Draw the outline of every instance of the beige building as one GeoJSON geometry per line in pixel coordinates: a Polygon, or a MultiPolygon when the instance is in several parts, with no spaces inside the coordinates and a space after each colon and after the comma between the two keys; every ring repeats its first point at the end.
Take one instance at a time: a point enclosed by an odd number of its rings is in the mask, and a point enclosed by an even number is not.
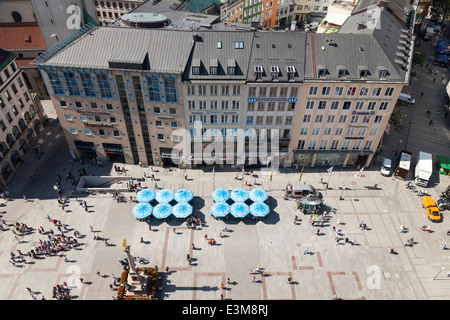
{"type": "Polygon", "coordinates": [[[101,24],[106,25],[119,19],[122,15],[126,14],[134,9],[145,1],[143,0],[118,0],[114,1],[98,0],[92,0],[97,14],[97,19],[101,24]]]}
{"type": "Polygon", "coordinates": [[[304,87],[300,96],[300,104],[304,106],[297,114],[292,139],[289,149],[293,151],[292,164],[312,166],[353,165],[366,166],[370,164],[382,137],[402,88],[409,83],[413,46],[413,38],[409,32],[399,24],[397,20],[382,9],[379,17],[379,28],[367,28],[368,12],[350,17],[338,33],[330,35],[324,34],[307,34],[308,47],[306,57],[304,87]]]}
{"type": "Polygon", "coordinates": [[[31,94],[26,86],[23,72],[16,63],[17,55],[13,53],[0,49],[0,127],[1,131],[0,136],[0,184],[1,188],[5,188],[22,162],[23,157],[26,151],[34,147],[33,143],[37,134],[43,127],[43,113],[41,105],[35,94],[31,94]]]}

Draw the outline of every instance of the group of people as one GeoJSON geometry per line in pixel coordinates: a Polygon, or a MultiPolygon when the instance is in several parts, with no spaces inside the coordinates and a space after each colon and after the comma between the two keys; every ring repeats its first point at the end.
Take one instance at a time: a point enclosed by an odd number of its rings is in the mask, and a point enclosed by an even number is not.
{"type": "Polygon", "coordinates": [[[64,282],[63,285],[59,285],[53,286],[53,291],[52,295],[53,299],[60,300],[71,300],[70,289],[66,282],[64,282]]]}
{"type": "Polygon", "coordinates": [[[187,227],[190,228],[194,229],[198,226],[201,226],[202,224],[202,222],[200,218],[196,215],[194,216],[189,216],[186,221],[187,227]]]}
{"type": "Polygon", "coordinates": [[[137,192],[139,187],[141,186],[140,182],[136,182],[132,179],[131,178],[128,182],[127,180],[127,188],[129,192],[137,192]]]}

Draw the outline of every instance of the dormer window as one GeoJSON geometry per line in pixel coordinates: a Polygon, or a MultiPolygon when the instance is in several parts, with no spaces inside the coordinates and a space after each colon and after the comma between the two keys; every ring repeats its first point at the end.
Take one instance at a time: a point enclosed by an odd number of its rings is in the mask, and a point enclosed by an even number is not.
{"type": "Polygon", "coordinates": [[[290,80],[294,79],[295,75],[295,67],[293,66],[287,66],[287,71],[288,79],[290,80]]]}
{"type": "Polygon", "coordinates": [[[360,78],[364,78],[368,76],[369,75],[369,71],[365,69],[360,69],[360,78]]]}
{"type": "Polygon", "coordinates": [[[192,72],[195,76],[196,75],[200,74],[200,68],[201,62],[200,64],[200,59],[194,59],[192,65],[192,72]]]}
{"type": "Polygon", "coordinates": [[[319,69],[318,72],[318,76],[320,77],[324,77],[326,74],[326,69],[319,69]]]}
{"type": "Polygon", "coordinates": [[[235,60],[233,59],[228,59],[227,62],[227,74],[232,75],[234,75],[235,74],[236,64],[235,60]]]}
{"type": "Polygon", "coordinates": [[[338,69],[338,78],[342,78],[346,76],[347,74],[347,70],[345,69],[338,69]]]}
{"type": "Polygon", "coordinates": [[[243,49],[244,47],[244,42],[242,41],[235,41],[234,46],[235,49],[243,49]]]}
{"type": "Polygon", "coordinates": [[[277,79],[278,79],[279,73],[279,67],[277,66],[271,66],[271,74],[272,80],[277,79]]]}
{"type": "Polygon", "coordinates": [[[379,78],[386,78],[387,74],[387,70],[380,70],[379,73],[379,78]]]}
{"type": "Polygon", "coordinates": [[[257,80],[262,78],[263,72],[263,67],[258,65],[254,67],[255,77],[257,80]]]}
{"type": "Polygon", "coordinates": [[[218,60],[216,59],[210,59],[210,73],[211,75],[215,75],[217,74],[218,66],[218,60]]]}

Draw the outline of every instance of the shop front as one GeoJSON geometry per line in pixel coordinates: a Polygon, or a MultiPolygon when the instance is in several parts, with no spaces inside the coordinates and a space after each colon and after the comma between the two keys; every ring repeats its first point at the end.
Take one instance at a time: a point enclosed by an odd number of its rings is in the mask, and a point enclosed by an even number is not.
{"type": "Polygon", "coordinates": [[[103,149],[107,157],[107,161],[109,161],[125,163],[125,162],[122,145],[120,144],[103,143],[103,149]]]}
{"type": "Polygon", "coordinates": [[[337,166],[343,166],[347,155],[344,153],[319,153],[316,158],[314,166],[322,167],[337,166]]]}
{"type": "Polygon", "coordinates": [[[95,143],[77,140],[76,140],[74,141],[75,147],[76,149],[80,159],[85,159],[90,160],[96,158],[96,152],[94,144],[95,143]]]}

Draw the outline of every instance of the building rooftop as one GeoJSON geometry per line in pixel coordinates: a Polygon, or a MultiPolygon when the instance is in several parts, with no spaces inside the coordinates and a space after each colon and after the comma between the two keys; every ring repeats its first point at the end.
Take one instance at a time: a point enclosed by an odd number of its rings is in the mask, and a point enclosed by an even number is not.
{"type": "Polygon", "coordinates": [[[244,80],[246,79],[253,38],[253,32],[249,31],[220,32],[214,31],[198,31],[192,54],[183,77],[192,80],[203,80],[218,79],[222,80],[231,79],[239,79],[244,80]],[[217,73],[212,75],[210,71],[211,66],[217,67],[217,73]],[[193,74],[193,67],[199,67],[199,74],[193,74]],[[227,69],[229,67],[234,67],[234,73],[230,75],[227,69]]]}
{"type": "Polygon", "coordinates": [[[114,65],[118,63],[134,65],[140,63],[144,64],[144,60],[148,54],[148,59],[149,71],[172,73],[180,73],[184,70],[185,64],[190,54],[193,43],[192,33],[186,32],[179,32],[161,29],[143,29],[108,27],[95,27],[74,41],[66,47],[40,65],[63,66],[68,66],[107,69],[111,68],[111,62],[114,65]]]}
{"type": "Polygon", "coordinates": [[[2,49],[13,51],[26,50],[45,50],[46,48],[40,29],[37,23],[8,23],[4,24],[0,24],[0,45],[2,49]]]}

